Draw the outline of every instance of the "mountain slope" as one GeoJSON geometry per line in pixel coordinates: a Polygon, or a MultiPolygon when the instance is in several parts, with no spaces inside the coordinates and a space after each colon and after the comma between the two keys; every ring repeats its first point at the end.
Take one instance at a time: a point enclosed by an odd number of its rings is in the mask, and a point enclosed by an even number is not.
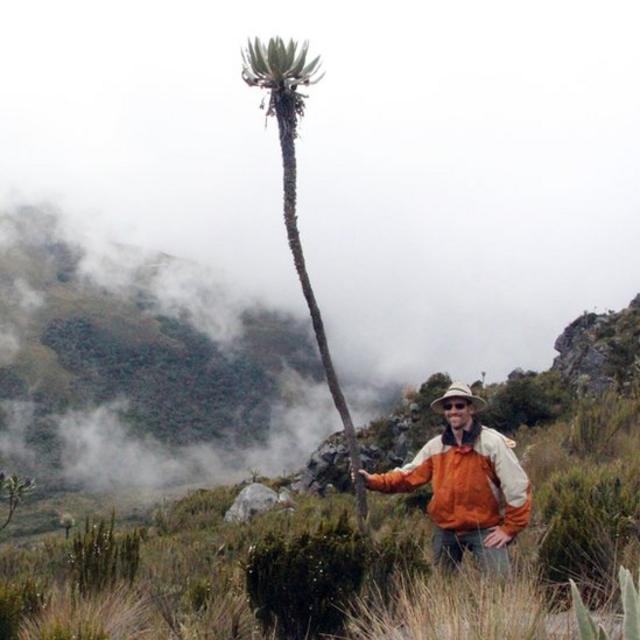
{"type": "Polygon", "coordinates": [[[16,405],[30,408],[20,413],[23,422],[19,427],[28,447],[35,449],[39,461],[56,466],[60,445],[56,429],[58,417],[68,411],[90,409],[111,402],[133,435],[150,436],[168,445],[215,441],[223,448],[261,442],[267,437],[273,404],[282,401],[281,378],[290,370],[302,379],[319,382],[322,375],[308,326],[290,316],[255,305],[243,306],[233,299],[200,267],[159,254],[143,255],[131,247],[112,247],[98,260],[79,245],[67,240],[55,216],[35,209],[26,209],[0,217],[0,352],[0,453],[9,463],[17,448],[6,445],[15,426],[16,405]]]}

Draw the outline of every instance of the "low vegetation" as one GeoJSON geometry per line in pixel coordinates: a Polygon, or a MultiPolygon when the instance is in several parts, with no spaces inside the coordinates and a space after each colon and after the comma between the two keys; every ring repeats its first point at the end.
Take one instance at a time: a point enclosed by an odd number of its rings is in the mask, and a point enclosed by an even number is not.
{"type": "MultiPolygon", "coordinates": [[[[587,607],[598,610],[598,619],[612,638],[622,636],[615,615],[623,610],[617,573],[621,564],[637,576],[640,568],[640,413],[637,395],[577,399],[553,420],[512,430],[519,455],[535,486],[534,521],[513,546],[514,578],[504,583],[483,579],[470,559],[459,574],[444,577],[432,569],[429,544],[430,526],[422,511],[429,492],[417,496],[370,494],[369,532],[365,537],[357,531],[352,496],[338,493],[328,496],[294,495],[295,509],[282,508],[257,516],[248,524],[225,523],[223,516],[242,486],[197,490],[157,509],[142,528],[104,516],[83,521],[81,512],[73,512],[79,523],[55,533],[31,538],[23,547],[6,542],[0,549],[0,637],[12,640],[83,638],[89,640],[121,638],[270,640],[337,636],[354,640],[458,639],[575,638],[578,631],[569,585],[573,579],[587,607]]],[[[437,389],[437,380],[412,393],[413,403],[425,402],[437,389]]]]}

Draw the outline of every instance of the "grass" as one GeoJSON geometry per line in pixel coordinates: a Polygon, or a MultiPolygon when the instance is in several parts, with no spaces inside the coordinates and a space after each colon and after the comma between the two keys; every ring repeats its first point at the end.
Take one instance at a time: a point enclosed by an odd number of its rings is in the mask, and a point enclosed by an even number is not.
{"type": "Polygon", "coordinates": [[[449,576],[437,573],[429,579],[409,582],[400,577],[396,582],[394,596],[388,601],[361,599],[350,614],[349,637],[355,640],[449,640],[475,639],[480,640],[534,640],[552,638],[568,638],[568,635],[548,635],[547,622],[547,608],[543,591],[535,577],[526,572],[518,574],[516,579],[504,582],[482,577],[475,568],[466,564],[459,573],[449,576]]]}

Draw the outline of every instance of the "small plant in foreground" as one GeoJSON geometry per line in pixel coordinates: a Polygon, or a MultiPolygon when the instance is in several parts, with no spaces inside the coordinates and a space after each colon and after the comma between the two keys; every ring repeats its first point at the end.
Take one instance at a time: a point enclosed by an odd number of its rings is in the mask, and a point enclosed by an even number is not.
{"type": "Polygon", "coordinates": [[[118,579],[125,579],[130,585],[133,581],[139,567],[140,555],[140,532],[136,530],[117,539],[114,533],[115,513],[113,513],[109,524],[104,520],[100,520],[99,524],[91,523],[87,517],[84,533],[78,532],[72,541],[71,563],[75,584],[82,595],[98,591],[114,585],[118,579]]]}
{"type": "MultiPolygon", "coordinates": [[[[634,584],[631,573],[622,566],[619,572],[619,579],[624,613],[623,626],[624,640],[640,640],[640,597],[639,593],[640,587],[640,581],[637,590],[634,584]]],[[[597,625],[584,604],[576,584],[571,580],[571,587],[580,640],[608,640],[609,637],[602,625],[597,625]]]]}

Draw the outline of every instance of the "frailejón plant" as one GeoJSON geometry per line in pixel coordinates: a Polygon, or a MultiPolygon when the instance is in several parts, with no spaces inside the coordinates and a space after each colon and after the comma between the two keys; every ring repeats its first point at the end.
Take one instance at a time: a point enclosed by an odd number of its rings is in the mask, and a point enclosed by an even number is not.
{"type": "Polygon", "coordinates": [[[18,506],[28,494],[32,492],[35,487],[35,481],[32,479],[24,479],[19,477],[15,474],[7,477],[5,474],[0,472],[0,494],[8,503],[8,512],[4,521],[0,526],[0,531],[8,526],[18,506]]]}
{"type": "MultiPolygon", "coordinates": [[[[335,405],[341,417],[350,454],[352,468],[357,472],[361,467],[360,454],[356,439],[355,429],[332,362],[323,322],[307,270],[297,223],[296,203],[297,189],[295,142],[297,135],[297,118],[304,115],[304,96],[298,92],[298,87],[317,83],[323,77],[318,75],[320,60],[319,56],[307,63],[308,43],[304,43],[300,49],[292,39],[286,44],[280,37],[274,37],[265,45],[257,37],[253,43],[249,40],[247,49],[242,52],[243,64],[242,77],[249,86],[256,86],[270,91],[267,116],[275,116],[278,124],[283,166],[284,204],[284,216],[289,245],[295,266],[309,310],[328,385],[335,405]]],[[[359,528],[364,532],[367,513],[366,493],[362,477],[356,473],[356,492],[359,528]]]]}

